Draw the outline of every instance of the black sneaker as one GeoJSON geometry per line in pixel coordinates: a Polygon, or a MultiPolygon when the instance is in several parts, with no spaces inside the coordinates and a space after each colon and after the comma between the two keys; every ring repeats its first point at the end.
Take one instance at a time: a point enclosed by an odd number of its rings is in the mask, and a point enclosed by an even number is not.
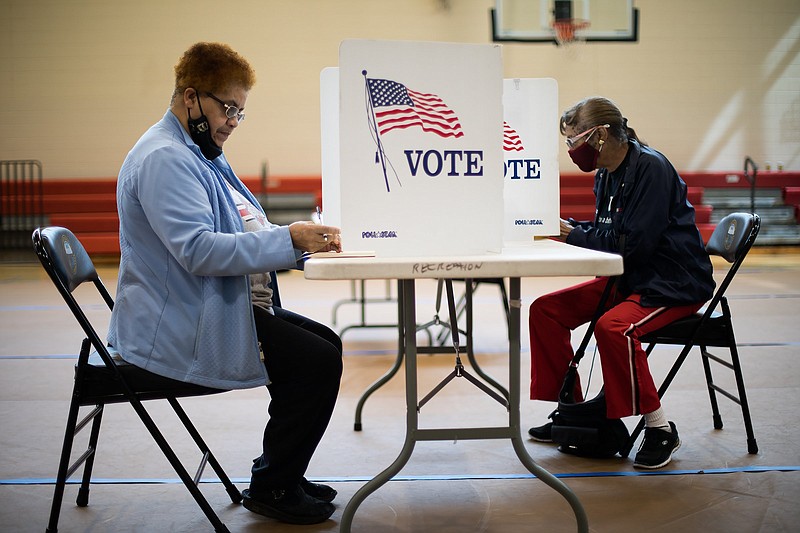
{"type": "Polygon", "coordinates": [[[671,432],[657,428],[645,428],[645,434],[639,449],[636,455],[633,466],[637,468],[650,469],[657,469],[666,466],[671,460],[673,452],[680,448],[681,442],[675,424],[670,421],[671,432]]]}
{"type": "Polygon", "coordinates": [[[552,431],[553,423],[549,422],[541,426],[533,427],[528,430],[529,435],[534,441],[543,442],[553,442],[552,435],[552,431]]]}
{"type": "Polygon", "coordinates": [[[303,478],[300,484],[301,489],[308,495],[321,501],[329,503],[333,501],[338,493],[335,489],[327,485],[314,483],[303,478]]]}
{"type": "Polygon", "coordinates": [[[249,489],[242,490],[242,503],[245,508],[255,513],[287,523],[294,524],[314,524],[324,522],[334,513],[335,509],[333,504],[321,501],[305,493],[298,484],[293,489],[281,490],[270,490],[251,494],[249,489]]]}

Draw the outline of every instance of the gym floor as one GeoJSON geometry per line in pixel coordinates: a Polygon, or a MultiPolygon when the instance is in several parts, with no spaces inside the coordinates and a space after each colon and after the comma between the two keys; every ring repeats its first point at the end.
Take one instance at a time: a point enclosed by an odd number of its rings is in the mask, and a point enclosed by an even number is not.
{"type": "MultiPolygon", "coordinates": [[[[756,531],[769,532],[795,531],[800,520],[800,379],[800,331],[797,320],[800,309],[800,254],[797,249],[753,250],[728,291],[759,451],[748,455],[740,408],[723,397],[719,399],[725,429],[715,431],[698,351],[691,353],[663,401],[665,412],[677,425],[683,444],[667,468],[645,473],[632,468],[632,457],[595,460],[564,455],[551,445],[524,440],[532,459],[565,482],[583,502],[592,532],[756,531]]],[[[37,262],[0,263],[0,420],[0,531],[41,531],[46,528],[72,383],[73,364],[83,335],[37,262]]],[[[401,474],[365,499],[354,517],[353,532],[469,532],[576,531],[576,523],[570,507],[560,495],[532,476],[519,461],[508,441],[420,442],[401,474]]],[[[209,468],[201,489],[231,532],[337,531],[345,504],[361,486],[393,461],[402,447],[405,431],[404,379],[401,372],[366,401],[361,432],[353,431],[355,406],[363,391],[390,368],[397,354],[396,329],[354,327],[344,332],[345,369],[340,396],[333,420],[308,471],[308,478],[335,486],[337,511],[328,522],[311,526],[291,526],[258,516],[231,502],[209,468]]],[[[208,531],[212,528],[128,405],[107,408],[99,441],[89,507],[75,507],[76,485],[67,486],[59,526],[61,531],[180,532],[208,531]]],[[[247,488],[251,459],[258,456],[269,397],[265,388],[186,400],[182,403],[239,489],[247,488]]],[[[284,306],[339,329],[361,323],[360,306],[349,301],[353,288],[349,282],[307,281],[296,271],[279,275],[284,306]]],[[[503,424],[506,410],[465,380],[456,378],[420,411],[421,427],[503,424]]],[[[506,325],[497,286],[483,285],[475,292],[474,350],[484,370],[507,385],[506,325]]],[[[367,293],[366,324],[384,324],[396,322],[395,284],[370,280],[367,293]]],[[[522,390],[526,391],[528,370],[527,307],[536,296],[583,280],[564,278],[523,279],[522,390]]],[[[154,401],[149,408],[191,473],[200,457],[166,405],[154,401]]],[[[454,368],[453,353],[419,356],[419,392],[423,396],[454,368]]],[[[436,284],[426,280],[418,283],[418,319],[422,324],[436,315],[436,284]]],[[[523,430],[543,423],[553,404],[525,400],[521,404],[523,430]]],[[[663,377],[679,349],[659,346],[649,358],[657,381],[663,377]]],[[[592,365],[592,343],[580,370],[590,395],[600,388],[599,361],[592,365]]],[[[89,317],[104,328],[108,318],[98,298],[88,300],[89,317]]],[[[98,269],[113,294],[117,270],[112,262],[98,269]]],[[[714,376],[719,383],[733,384],[732,372],[720,367],[714,376]]],[[[728,264],[715,262],[717,281],[721,280],[728,264]]],[[[429,329],[435,340],[442,329],[435,325],[429,329]]],[[[576,346],[582,335],[581,329],[572,337],[576,346]]],[[[420,332],[419,343],[428,343],[427,334],[420,332]]]]}

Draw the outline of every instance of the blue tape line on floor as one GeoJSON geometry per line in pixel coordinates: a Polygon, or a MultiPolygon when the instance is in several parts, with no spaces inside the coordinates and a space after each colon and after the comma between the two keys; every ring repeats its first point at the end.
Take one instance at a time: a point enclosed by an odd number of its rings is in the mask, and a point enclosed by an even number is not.
{"type": "MultiPolygon", "coordinates": [[[[77,359],[77,355],[73,354],[49,354],[47,355],[0,355],[0,360],[46,360],[77,359]]],[[[397,355],[397,348],[360,350],[349,350],[345,348],[344,355],[360,356],[365,355],[397,355]]],[[[791,347],[800,346],[800,341],[770,342],[758,342],[738,343],[737,347],[791,347]]],[[[490,348],[482,350],[488,353],[502,352],[505,348],[490,348]]],[[[658,345],[655,349],[674,349],[674,346],[668,345],[658,345]]],[[[528,349],[522,346],[521,353],[527,353],[528,349]]]]}
{"type": "MultiPolygon", "coordinates": [[[[0,312],[36,311],[59,310],[64,310],[65,306],[63,305],[18,305],[8,306],[4,305],[0,307],[0,312]]],[[[101,310],[108,309],[106,305],[97,303],[99,304],[85,304],[82,309],[101,310]]]]}
{"type": "MultiPolygon", "coordinates": [[[[688,470],[630,471],[559,473],[553,475],[558,478],[628,477],[635,477],[659,475],[691,475],[745,473],[778,472],[791,472],[800,471],[800,466],[746,466],[742,467],[688,470]]],[[[389,481],[443,481],[466,480],[502,480],[531,479],[535,477],[532,473],[523,474],[448,475],[402,476],[396,476],[389,481]]],[[[182,484],[181,479],[133,478],[121,479],[107,478],[93,478],[91,484],[182,484]]],[[[55,478],[13,478],[0,481],[0,485],[51,485],[55,483],[55,478]]],[[[332,483],[369,482],[372,478],[367,476],[333,476],[329,477],[311,477],[311,481],[332,483]]],[[[250,478],[232,478],[233,483],[245,484],[250,482],[250,478]]],[[[201,483],[221,483],[217,478],[201,479],[201,483]]],[[[81,480],[69,480],[67,484],[79,484],[81,480]]]]}
{"type": "Polygon", "coordinates": [[[53,360],[68,359],[77,360],[77,354],[50,354],[48,355],[6,355],[0,356],[0,360],[53,360]]]}

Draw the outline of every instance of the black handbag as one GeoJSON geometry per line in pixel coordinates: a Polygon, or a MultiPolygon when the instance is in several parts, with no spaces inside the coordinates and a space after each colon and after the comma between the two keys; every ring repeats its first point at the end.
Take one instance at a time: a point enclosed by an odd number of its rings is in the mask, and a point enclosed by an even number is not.
{"type": "Polygon", "coordinates": [[[628,429],[620,419],[609,419],[606,415],[606,403],[603,389],[593,399],[581,402],[575,402],[574,391],[579,361],[583,356],[597,321],[604,311],[605,304],[617,280],[613,277],[608,280],[594,316],[585,335],[568,368],[559,396],[558,407],[550,416],[552,420],[552,441],[559,444],[558,451],[585,457],[604,458],[613,457],[624,449],[630,437],[628,429]]]}
{"type": "Polygon", "coordinates": [[[558,448],[561,452],[585,457],[600,458],[608,458],[613,457],[622,451],[630,437],[629,431],[621,419],[610,419],[606,417],[606,403],[603,391],[591,400],[577,403],[569,403],[559,402],[558,408],[550,415],[553,422],[552,433],[552,438],[554,442],[559,444],[558,448]]]}

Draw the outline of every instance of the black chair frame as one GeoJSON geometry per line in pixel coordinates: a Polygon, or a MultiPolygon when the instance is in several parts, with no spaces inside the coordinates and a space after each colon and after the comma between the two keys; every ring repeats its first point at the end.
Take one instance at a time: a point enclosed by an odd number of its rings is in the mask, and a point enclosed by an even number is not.
{"type": "Polygon", "coordinates": [[[117,363],[80,306],[73,293],[76,287],[91,281],[111,311],[114,303],[83,246],[67,228],[47,227],[34,230],[32,238],[35,251],[40,261],[85,334],[76,366],[74,384],[47,531],[53,533],[57,531],[61,506],[67,481],[80,466],[84,464],[83,475],[76,501],[78,507],[88,506],[90,483],[104,408],[108,404],[129,402],[171,465],[217,532],[229,531],[208,503],[198,486],[206,465],[210,464],[224,486],[233,503],[238,504],[242,499],[240,492],[231,481],[176,398],[215,394],[227,391],[178,381],[153,374],[133,365],[117,363]],[[166,399],[202,453],[202,459],[194,477],[189,474],[144,406],[142,401],[166,399]],[[75,435],[92,422],[87,449],[70,465],[75,435]],[[89,359],[92,350],[96,351],[102,361],[102,366],[90,364],[89,359]],[[80,421],[80,407],[93,407],[80,421]]]}
{"type": "MultiPolygon", "coordinates": [[[[699,346],[712,410],[714,429],[722,429],[723,423],[716,396],[717,392],[737,403],[741,408],[747,439],[748,454],[757,454],[758,448],[754,434],[741,365],[733,328],[731,311],[725,293],[756,239],[760,228],[760,218],[757,214],[743,213],[732,213],[721,220],[706,245],[709,254],[722,257],[731,264],[725,277],[706,306],[695,314],[676,321],[656,331],[641,337],[640,341],[648,346],[646,350],[648,357],[657,344],[682,345],[682,349],[658,390],[659,399],[663,397],[692,348],[699,346]],[[728,392],[712,380],[711,361],[733,370],[737,389],[736,393],[728,392]],[[708,347],[725,348],[730,350],[730,361],[708,352],[708,347]]],[[[623,457],[628,455],[644,426],[643,416],[632,433],[626,449],[621,452],[623,457]]]]}

